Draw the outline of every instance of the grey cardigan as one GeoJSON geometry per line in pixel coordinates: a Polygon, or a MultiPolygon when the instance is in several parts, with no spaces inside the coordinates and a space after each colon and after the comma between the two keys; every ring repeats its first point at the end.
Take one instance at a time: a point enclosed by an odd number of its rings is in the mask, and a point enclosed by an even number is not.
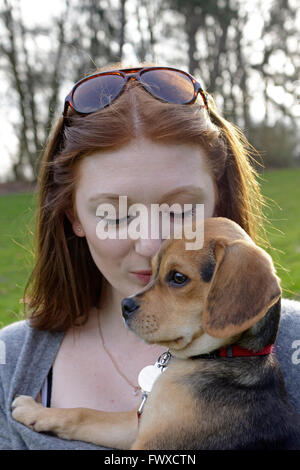
{"type": "MultiPolygon", "coordinates": [[[[0,449],[47,450],[60,449],[64,450],[73,449],[82,450],[87,449],[102,450],[106,448],[78,441],[69,441],[44,433],[37,433],[12,419],[11,412],[11,404],[15,394],[23,394],[35,397],[41,389],[55,358],[65,333],[53,333],[37,330],[30,327],[27,320],[14,323],[0,330],[0,449]]],[[[300,414],[300,302],[282,299],[282,313],[279,334],[275,344],[275,353],[280,363],[290,401],[300,414]]]]}

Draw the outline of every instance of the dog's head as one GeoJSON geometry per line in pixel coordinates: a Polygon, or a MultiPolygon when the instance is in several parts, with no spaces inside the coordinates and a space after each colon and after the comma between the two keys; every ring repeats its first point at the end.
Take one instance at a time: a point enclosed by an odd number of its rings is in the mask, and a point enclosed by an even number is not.
{"type": "Polygon", "coordinates": [[[152,279],[142,291],[122,301],[123,316],[127,326],[146,342],[164,345],[177,357],[185,358],[211,351],[232,342],[261,319],[281,295],[280,283],[269,255],[255,244],[241,227],[228,219],[222,218],[205,219],[204,228],[204,241],[203,248],[199,250],[185,250],[185,238],[166,240],[152,260],[152,279]]]}

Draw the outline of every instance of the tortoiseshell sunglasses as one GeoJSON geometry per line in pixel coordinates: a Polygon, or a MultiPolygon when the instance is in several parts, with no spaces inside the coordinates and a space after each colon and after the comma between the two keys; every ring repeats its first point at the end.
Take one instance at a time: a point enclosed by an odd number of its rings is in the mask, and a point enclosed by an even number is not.
{"type": "Polygon", "coordinates": [[[205,108],[208,109],[207,96],[201,85],[193,76],[188,73],[178,69],[169,67],[147,67],[145,68],[136,68],[115,70],[98,73],[85,77],[76,83],[66,98],[64,107],[63,116],[65,116],[69,105],[75,111],[80,114],[89,114],[102,109],[109,105],[121,95],[128,81],[133,79],[138,81],[148,93],[157,99],[170,103],[177,104],[191,104],[195,102],[200,92],[205,108]]]}

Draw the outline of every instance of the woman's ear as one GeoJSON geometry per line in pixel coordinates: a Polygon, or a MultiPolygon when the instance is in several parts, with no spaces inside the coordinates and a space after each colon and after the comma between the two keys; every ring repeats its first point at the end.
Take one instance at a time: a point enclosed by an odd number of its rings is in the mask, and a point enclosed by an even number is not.
{"type": "Polygon", "coordinates": [[[247,240],[237,240],[233,242],[221,238],[214,241],[214,253],[216,260],[216,265],[203,311],[203,328],[209,335],[219,338],[227,338],[238,334],[246,330],[262,318],[281,295],[280,281],[276,274],[271,257],[263,250],[247,240]]]}
{"type": "Polygon", "coordinates": [[[71,224],[73,224],[74,218],[73,211],[71,209],[67,209],[66,211],[65,209],[65,213],[71,224]]]}
{"type": "Polygon", "coordinates": [[[68,209],[64,211],[71,224],[74,232],[75,234],[76,235],[80,237],[84,237],[85,235],[84,231],[80,222],[75,218],[72,210],[70,209],[68,209]]]}

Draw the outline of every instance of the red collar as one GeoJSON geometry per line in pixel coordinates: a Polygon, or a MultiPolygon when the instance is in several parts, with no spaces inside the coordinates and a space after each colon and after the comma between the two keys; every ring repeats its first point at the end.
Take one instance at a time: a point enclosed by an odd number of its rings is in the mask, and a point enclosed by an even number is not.
{"type": "Polygon", "coordinates": [[[262,350],[255,352],[251,350],[247,349],[234,345],[233,346],[226,348],[221,348],[220,351],[220,357],[246,357],[266,355],[272,353],[274,347],[273,345],[269,345],[262,349],[262,350]]]}
{"type": "Polygon", "coordinates": [[[273,344],[267,346],[261,350],[256,352],[252,350],[246,349],[236,345],[232,345],[228,347],[222,348],[207,354],[202,354],[194,356],[189,359],[196,359],[200,358],[207,359],[216,359],[222,357],[232,358],[233,357],[242,357],[263,356],[272,353],[274,346],[273,344]]]}

